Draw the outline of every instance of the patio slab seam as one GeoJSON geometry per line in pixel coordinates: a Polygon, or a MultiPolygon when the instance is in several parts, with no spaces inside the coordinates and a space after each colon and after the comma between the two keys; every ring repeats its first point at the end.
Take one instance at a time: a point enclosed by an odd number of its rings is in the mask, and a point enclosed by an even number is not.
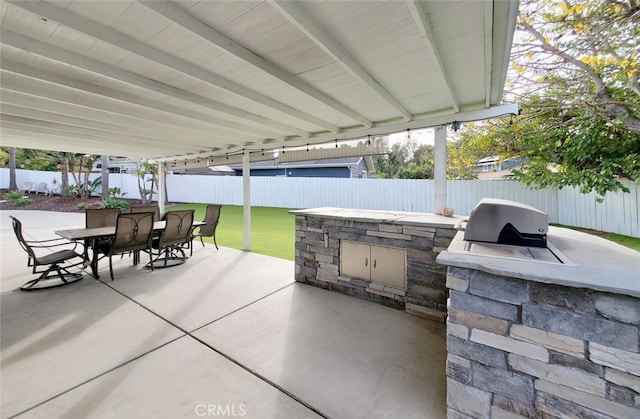
{"type": "Polygon", "coordinates": [[[227,317],[275,294],[295,284],[295,281],[287,285],[269,293],[238,308],[233,310],[190,331],[187,330],[163,316],[153,310],[125,293],[110,285],[110,283],[99,279],[97,281],[101,283],[145,310],[179,330],[187,335],[190,335],[207,326],[227,317]]]}
{"type": "Polygon", "coordinates": [[[101,373],[83,381],[59,393],[29,407],[9,417],[9,419],[18,417],[49,402],[74,390],[82,386],[100,378],[147,355],[183,338],[187,335],[183,334],[160,345],[113,367],[101,373]]]}
{"type": "Polygon", "coordinates": [[[259,379],[292,399],[323,418],[330,418],[312,405],[301,399],[291,392],[254,370],[244,365],[234,358],[209,344],[203,340],[188,333],[188,336],[226,359],[259,379]]]}
{"type": "MultiPolygon", "coordinates": [[[[184,333],[180,338],[187,336],[193,339],[242,369],[269,385],[320,416],[324,418],[328,418],[328,416],[283,387],[254,370],[244,365],[233,357],[209,344],[203,340],[192,334],[212,324],[251,306],[296,284],[295,282],[290,283],[255,300],[225,314],[190,331],[188,331],[129,296],[117,289],[111,286],[109,283],[99,279],[98,281],[160,319],[184,333]]],[[[113,368],[114,370],[129,363],[130,361],[113,368]]],[[[159,349],[164,345],[144,354],[145,355],[159,349]]],[[[92,378],[92,380],[98,378],[99,376],[92,378]]],[[[37,407],[35,406],[29,409],[37,407]]]]}

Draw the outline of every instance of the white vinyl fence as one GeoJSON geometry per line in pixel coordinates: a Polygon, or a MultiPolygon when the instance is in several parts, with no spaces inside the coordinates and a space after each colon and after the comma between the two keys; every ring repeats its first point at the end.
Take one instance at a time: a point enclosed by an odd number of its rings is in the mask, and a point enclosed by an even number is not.
{"type": "MultiPolygon", "coordinates": [[[[448,181],[448,205],[454,208],[457,215],[467,215],[482,197],[504,198],[528,204],[548,213],[550,222],[640,237],[640,187],[635,183],[624,181],[631,193],[608,193],[602,203],[597,203],[595,194],[581,194],[575,188],[532,190],[515,181],[473,181],[448,181]]],[[[337,207],[420,212],[433,212],[434,185],[432,180],[362,179],[264,177],[252,177],[251,182],[251,205],[288,208],[337,207]]],[[[242,205],[242,178],[233,176],[167,175],[168,200],[172,202],[186,202],[217,203],[225,205],[242,205]]],[[[109,187],[118,187],[126,193],[125,198],[139,198],[137,176],[129,174],[110,174],[109,187]]],[[[18,170],[17,175],[18,186],[27,181],[51,183],[54,177],[59,181],[60,173],[18,170]]],[[[9,182],[8,169],[0,167],[0,188],[7,189],[9,182]]]]}

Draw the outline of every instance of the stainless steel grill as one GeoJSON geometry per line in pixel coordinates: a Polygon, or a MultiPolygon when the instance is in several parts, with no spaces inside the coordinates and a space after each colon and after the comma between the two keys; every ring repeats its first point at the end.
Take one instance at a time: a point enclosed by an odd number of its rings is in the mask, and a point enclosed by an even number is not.
{"type": "Polygon", "coordinates": [[[547,247],[548,217],[546,213],[528,205],[508,200],[491,198],[483,198],[475,207],[466,223],[464,239],[470,241],[533,247],[547,247]]]}

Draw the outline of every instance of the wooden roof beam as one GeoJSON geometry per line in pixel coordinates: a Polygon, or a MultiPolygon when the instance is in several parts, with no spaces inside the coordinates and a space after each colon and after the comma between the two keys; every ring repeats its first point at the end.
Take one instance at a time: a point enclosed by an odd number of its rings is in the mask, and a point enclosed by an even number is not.
{"type": "Polygon", "coordinates": [[[408,6],[411,13],[424,41],[426,48],[430,57],[437,67],[437,71],[445,89],[449,97],[452,109],[456,112],[460,112],[460,107],[457,99],[450,79],[447,75],[446,67],[444,63],[441,55],[437,47],[437,43],[431,28],[431,24],[428,13],[426,9],[428,2],[413,0],[408,2],[408,6]]]}
{"type": "MultiPolygon", "coordinates": [[[[187,62],[158,49],[152,47],[95,22],[52,5],[41,2],[28,2],[8,0],[6,2],[34,14],[54,21],[62,25],[131,53],[150,60],[166,67],[204,82],[215,87],[223,89],[260,104],[313,124],[317,118],[311,116],[293,107],[286,105],[230,80],[187,62]]],[[[271,119],[247,112],[240,109],[195,95],[193,95],[196,103],[204,101],[208,103],[210,107],[216,107],[219,112],[224,112],[236,116],[271,126],[281,128],[296,135],[307,136],[311,134],[292,126],[276,122],[271,119]]]]}
{"type": "MultiPolygon", "coordinates": [[[[274,7],[300,30],[304,33],[336,61],[341,64],[358,79],[373,90],[389,104],[407,121],[412,120],[412,115],[399,101],[376,80],[365,69],[315,18],[308,14],[298,2],[289,1],[269,0],[274,7]]],[[[364,125],[368,128],[372,128],[372,124],[364,125]]]]}

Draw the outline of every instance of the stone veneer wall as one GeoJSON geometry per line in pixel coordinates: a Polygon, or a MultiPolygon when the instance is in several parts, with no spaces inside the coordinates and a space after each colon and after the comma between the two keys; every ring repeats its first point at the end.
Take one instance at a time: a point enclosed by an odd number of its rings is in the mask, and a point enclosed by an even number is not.
{"type": "Polygon", "coordinates": [[[406,311],[419,316],[433,318],[443,321],[446,313],[447,292],[446,287],[446,267],[436,263],[435,259],[439,252],[446,250],[457,231],[452,228],[420,226],[413,224],[395,224],[326,218],[315,215],[296,215],[295,276],[297,281],[375,302],[406,311]],[[345,240],[406,249],[407,290],[402,290],[340,275],[340,240],[345,240]]]}
{"type": "Polygon", "coordinates": [[[639,347],[640,299],[632,297],[584,289],[553,285],[503,277],[465,268],[448,267],[447,286],[450,291],[450,303],[447,324],[447,402],[449,418],[526,418],[561,417],[600,418],[640,418],[640,358],[639,347]]]}

